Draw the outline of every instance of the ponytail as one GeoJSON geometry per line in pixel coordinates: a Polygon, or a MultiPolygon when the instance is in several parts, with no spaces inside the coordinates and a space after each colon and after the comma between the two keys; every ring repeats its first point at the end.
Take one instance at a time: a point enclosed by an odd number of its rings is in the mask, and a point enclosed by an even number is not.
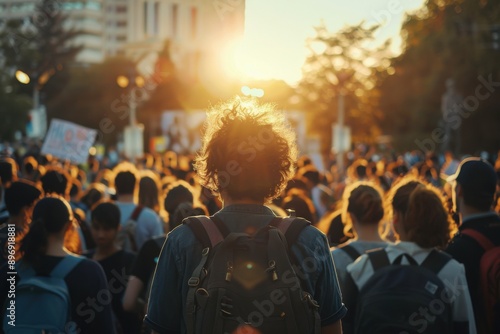
{"type": "Polygon", "coordinates": [[[41,256],[46,252],[48,241],[48,233],[46,228],[44,219],[40,218],[31,223],[29,230],[21,241],[19,250],[24,261],[32,265],[38,263],[41,256]]]}
{"type": "Polygon", "coordinates": [[[37,202],[33,210],[33,220],[28,231],[20,243],[19,252],[26,262],[33,266],[39,263],[42,256],[46,254],[49,240],[48,235],[60,233],[67,227],[67,223],[72,220],[72,212],[68,202],[62,198],[56,197],[46,197],[37,202]]]}

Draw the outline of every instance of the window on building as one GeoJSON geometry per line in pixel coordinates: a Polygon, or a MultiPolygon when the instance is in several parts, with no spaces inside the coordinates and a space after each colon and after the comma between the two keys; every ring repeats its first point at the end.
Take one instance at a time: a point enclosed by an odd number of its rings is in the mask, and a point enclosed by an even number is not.
{"type": "Polygon", "coordinates": [[[86,3],[86,8],[89,9],[99,11],[101,10],[101,4],[98,2],[92,1],[90,1],[86,3]]]}
{"type": "Polygon", "coordinates": [[[118,5],[120,6],[116,6],[116,13],[126,13],[127,11],[127,7],[124,5],[118,5]]]}
{"type": "Polygon", "coordinates": [[[148,28],[147,30],[148,22],[148,3],[146,0],[143,4],[143,29],[144,35],[147,35],[148,33],[148,28]]]}
{"type": "Polygon", "coordinates": [[[177,32],[178,14],[178,4],[173,4],[172,7],[172,36],[175,37],[177,36],[177,32]]]}
{"type": "Polygon", "coordinates": [[[153,34],[156,36],[160,35],[159,34],[159,2],[155,2],[154,4],[154,8],[153,19],[154,19],[153,26],[153,34]]]}
{"type": "Polygon", "coordinates": [[[196,38],[197,34],[197,27],[198,11],[196,7],[191,7],[191,36],[194,40],[196,38]]]}

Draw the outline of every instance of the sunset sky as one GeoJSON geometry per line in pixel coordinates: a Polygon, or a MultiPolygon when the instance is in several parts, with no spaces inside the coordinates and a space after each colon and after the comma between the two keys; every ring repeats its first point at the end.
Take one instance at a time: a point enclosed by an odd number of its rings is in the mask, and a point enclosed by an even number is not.
{"type": "Polygon", "coordinates": [[[301,78],[301,69],[307,53],[305,40],[309,37],[315,36],[313,26],[318,25],[323,19],[329,31],[334,32],[346,25],[354,25],[364,20],[369,25],[382,22],[382,26],[377,35],[377,39],[382,42],[388,38],[393,37],[392,51],[399,52],[401,40],[399,32],[405,12],[420,8],[425,0],[354,0],[349,2],[338,0],[246,0],[246,22],[244,39],[239,47],[238,67],[241,74],[258,79],[282,79],[293,85],[301,78]]]}

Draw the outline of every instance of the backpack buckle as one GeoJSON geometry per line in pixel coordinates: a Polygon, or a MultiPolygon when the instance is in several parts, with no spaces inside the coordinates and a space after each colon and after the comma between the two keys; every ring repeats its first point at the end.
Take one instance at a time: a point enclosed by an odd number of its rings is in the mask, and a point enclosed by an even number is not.
{"type": "Polygon", "coordinates": [[[188,281],[188,285],[191,287],[195,287],[199,285],[200,281],[200,279],[196,277],[191,277],[188,281]]]}

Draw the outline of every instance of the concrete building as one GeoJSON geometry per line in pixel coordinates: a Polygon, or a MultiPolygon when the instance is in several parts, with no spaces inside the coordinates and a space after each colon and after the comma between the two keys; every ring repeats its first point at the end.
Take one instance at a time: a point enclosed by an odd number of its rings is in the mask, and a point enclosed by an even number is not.
{"type": "Polygon", "coordinates": [[[172,58],[177,68],[181,70],[184,76],[189,79],[201,79],[219,72],[218,68],[222,66],[220,56],[231,44],[242,38],[244,30],[245,0],[128,0],[128,12],[127,43],[124,47],[125,53],[135,59],[142,57],[149,52],[160,51],[165,41],[170,39],[172,58]]]}
{"type": "MultiPolygon", "coordinates": [[[[176,66],[189,80],[219,73],[218,68],[222,66],[220,56],[232,43],[242,37],[244,28],[245,0],[76,0],[53,0],[54,5],[53,10],[59,10],[68,16],[66,26],[83,32],[71,42],[83,46],[83,50],[77,56],[77,62],[86,64],[99,63],[109,56],[124,55],[137,60],[150,53],[160,51],[166,40],[171,40],[172,57],[176,66]]],[[[42,0],[0,0],[0,26],[11,19],[19,19],[25,21],[26,26],[33,19],[36,7],[42,0]]]]}
{"type": "MultiPolygon", "coordinates": [[[[64,1],[54,0],[52,5],[49,10],[48,14],[59,11],[65,14],[68,18],[65,23],[65,27],[79,30],[83,33],[73,40],[72,43],[83,46],[83,50],[78,55],[76,61],[82,63],[97,63],[102,62],[105,56],[103,33],[103,5],[102,0],[81,1],[64,1]]],[[[43,23],[44,17],[36,16],[36,6],[42,2],[39,0],[30,0],[26,1],[12,0],[0,0],[0,27],[8,21],[15,19],[24,21],[23,26],[26,30],[33,29],[30,24],[35,21],[38,25],[43,23]]]]}

